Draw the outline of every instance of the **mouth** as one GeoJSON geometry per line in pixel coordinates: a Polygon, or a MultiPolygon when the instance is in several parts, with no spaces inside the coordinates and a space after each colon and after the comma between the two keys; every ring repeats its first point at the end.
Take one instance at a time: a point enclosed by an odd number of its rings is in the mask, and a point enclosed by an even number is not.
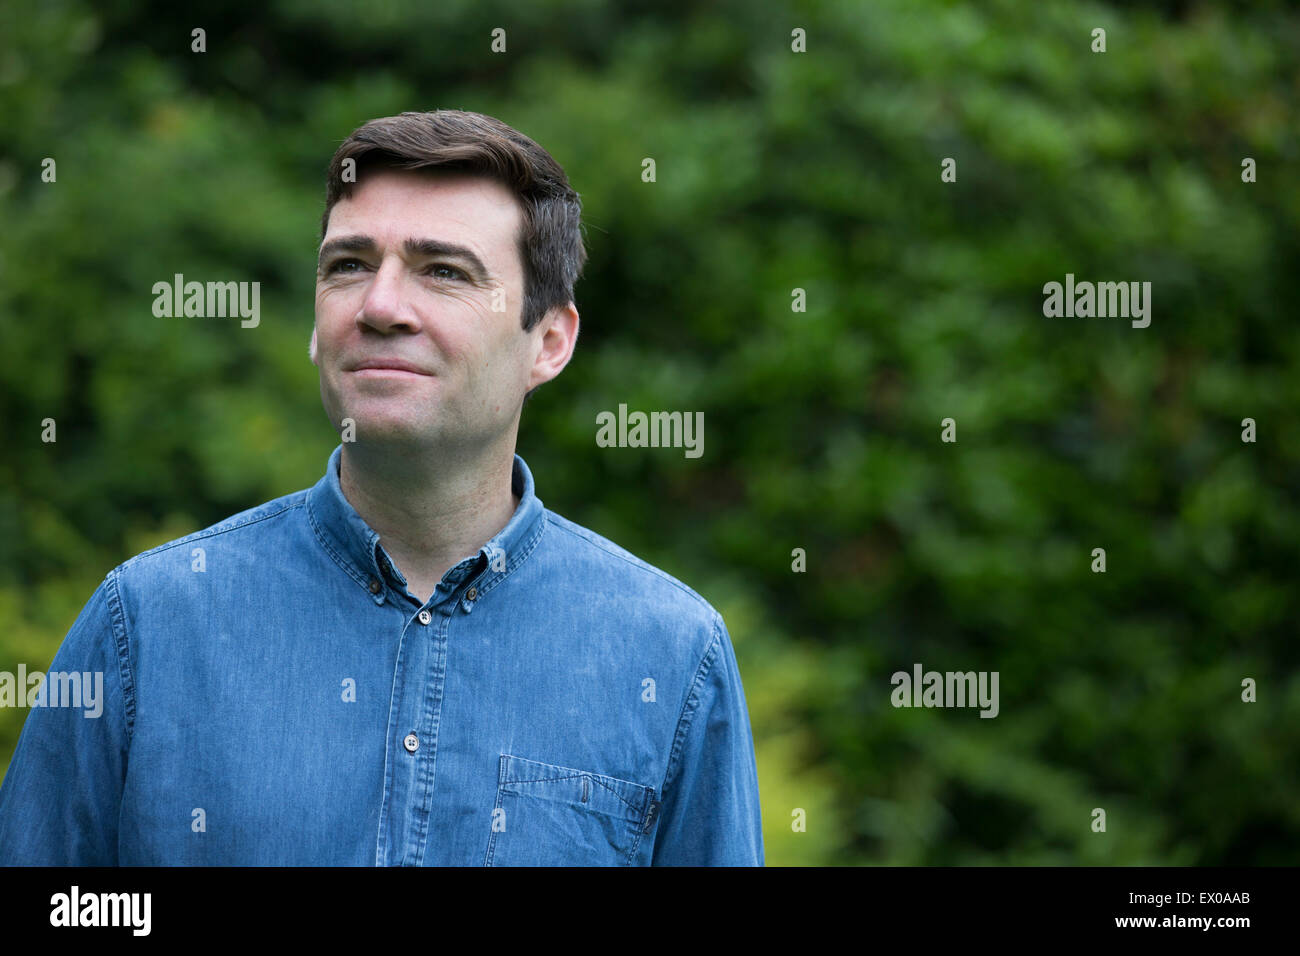
{"type": "Polygon", "coordinates": [[[361,362],[346,370],[353,374],[368,377],[400,375],[407,375],[427,377],[433,374],[411,363],[397,359],[374,359],[361,362]]]}

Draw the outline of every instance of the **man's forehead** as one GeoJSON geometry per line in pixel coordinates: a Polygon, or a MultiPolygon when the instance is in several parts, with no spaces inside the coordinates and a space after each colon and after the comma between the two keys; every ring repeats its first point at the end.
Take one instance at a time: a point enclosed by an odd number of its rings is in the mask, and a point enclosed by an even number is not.
{"type": "Polygon", "coordinates": [[[513,248],[520,221],[520,210],[514,196],[504,186],[490,178],[457,171],[439,170],[398,170],[383,168],[363,171],[350,195],[340,198],[331,211],[327,239],[342,233],[366,232],[380,242],[401,241],[411,238],[455,238],[484,248],[499,247],[502,252],[513,248]]]}

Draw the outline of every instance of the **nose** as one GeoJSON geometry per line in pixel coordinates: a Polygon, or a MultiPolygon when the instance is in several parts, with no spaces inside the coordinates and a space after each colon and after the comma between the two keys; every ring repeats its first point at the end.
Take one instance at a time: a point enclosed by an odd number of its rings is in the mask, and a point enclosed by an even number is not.
{"type": "Polygon", "coordinates": [[[357,317],[358,325],[386,334],[402,331],[414,332],[420,329],[419,319],[406,297],[404,266],[398,257],[389,257],[382,261],[367,289],[365,297],[357,317]]]}

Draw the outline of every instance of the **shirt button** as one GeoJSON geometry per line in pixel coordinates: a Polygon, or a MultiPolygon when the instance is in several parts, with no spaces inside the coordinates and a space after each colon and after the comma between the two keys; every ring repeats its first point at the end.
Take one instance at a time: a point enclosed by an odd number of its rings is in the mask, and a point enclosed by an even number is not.
{"type": "Polygon", "coordinates": [[[477,597],[478,593],[476,587],[471,586],[466,593],[466,597],[468,601],[473,602],[477,597]]]}
{"type": "Polygon", "coordinates": [[[407,750],[412,753],[416,752],[419,747],[419,740],[415,733],[409,733],[404,740],[404,745],[407,750]]]}
{"type": "Polygon", "coordinates": [[[372,594],[378,594],[382,589],[382,585],[378,578],[371,577],[369,584],[369,589],[372,594]]]}
{"type": "Polygon", "coordinates": [[[431,614],[426,610],[421,610],[418,616],[418,619],[421,625],[428,625],[431,620],[431,614]]]}

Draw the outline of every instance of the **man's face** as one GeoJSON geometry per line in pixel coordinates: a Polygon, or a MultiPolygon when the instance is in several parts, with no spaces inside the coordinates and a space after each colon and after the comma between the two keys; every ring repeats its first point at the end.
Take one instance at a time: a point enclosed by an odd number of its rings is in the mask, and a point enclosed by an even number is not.
{"type": "Polygon", "coordinates": [[[492,180],[459,174],[377,169],[362,176],[352,195],[333,206],[319,261],[311,355],[320,372],[322,404],[337,428],[345,417],[355,420],[356,442],[394,442],[472,452],[500,439],[514,427],[525,391],[551,376],[536,369],[545,319],[531,334],[521,330],[523,274],[516,243],[522,213],[510,191],[492,180]],[[504,296],[504,311],[493,311],[495,290],[498,304],[504,296]]]}

